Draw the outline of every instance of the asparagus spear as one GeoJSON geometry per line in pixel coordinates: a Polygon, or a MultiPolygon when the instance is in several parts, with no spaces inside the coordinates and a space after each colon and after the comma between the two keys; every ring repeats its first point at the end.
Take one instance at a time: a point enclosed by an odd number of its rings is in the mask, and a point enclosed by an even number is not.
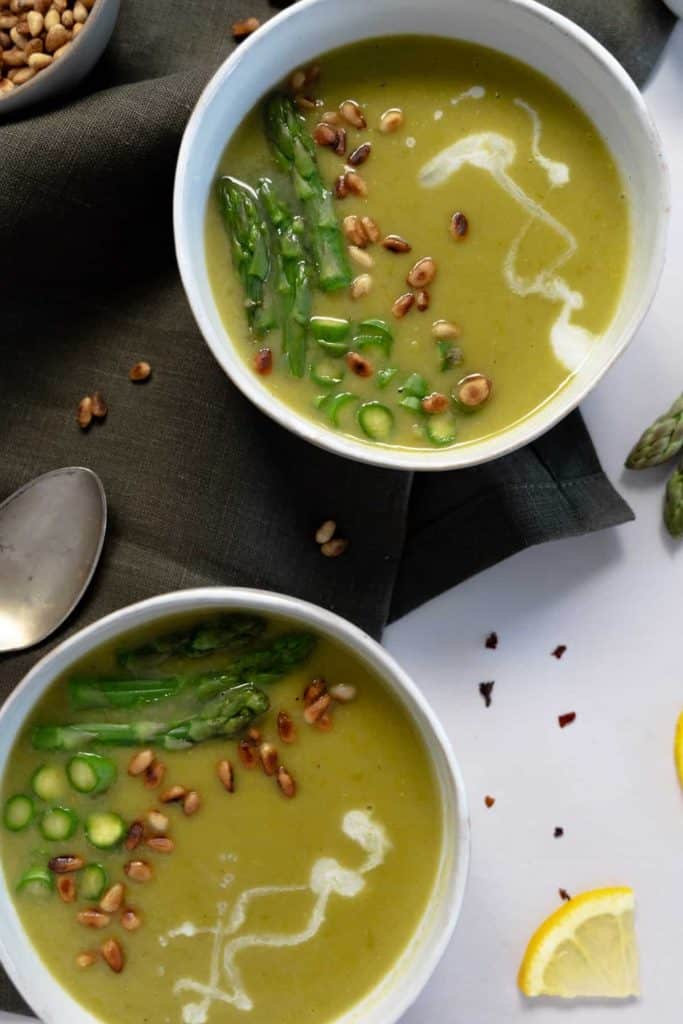
{"type": "Polygon", "coordinates": [[[660,464],[677,455],[683,447],[683,394],[678,397],[669,410],[657,419],[648,427],[630,453],[625,463],[627,468],[634,469],[644,469],[660,464]]]}
{"type": "Polygon", "coordinates": [[[291,175],[296,194],[302,203],[318,272],[319,285],[323,291],[336,290],[350,285],[351,274],[342,233],[335,213],[332,194],[324,185],[320,176],[315,153],[315,144],[306,129],[305,119],[298,113],[291,99],[284,94],[275,93],[267,101],[265,111],[266,130],[278,161],[291,175]]]}
{"type": "Polygon", "coordinates": [[[250,684],[245,684],[227,691],[205,705],[200,712],[185,719],[173,722],[136,721],[129,723],[89,723],[41,725],[34,728],[32,740],[36,750],[71,751],[93,745],[114,746],[156,745],[168,750],[181,749],[214,737],[235,737],[257,717],[269,709],[269,700],[265,693],[250,684]]]}
{"type": "Polygon", "coordinates": [[[171,656],[201,657],[219,650],[237,651],[246,647],[262,633],[266,625],[265,620],[259,617],[242,613],[229,613],[212,619],[186,630],[162,635],[136,648],[118,651],[117,662],[135,672],[156,667],[171,656]]]}
{"type": "Polygon", "coordinates": [[[287,355],[290,371],[294,376],[301,377],[305,374],[307,338],[312,305],[308,260],[303,243],[304,227],[302,218],[293,215],[287,203],[277,192],[269,179],[264,178],[259,181],[259,195],[273,228],[272,250],[275,279],[275,291],[280,299],[280,321],[282,325],[282,340],[283,350],[287,355]]]}
{"type": "Polygon", "coordinates": [[[675,538],[683,536],[683,467],[679,466],[670,477],[666,487],[664,506],[664,521],[670,535],[675,538]]]}
{"type": "Polygon", "coordinates": [[[245,293],[245,305],[250,326],[257,337],[263,337],[277,325],[272,291],[268,283],[271,259],[267,226],[256,193],[248,184],[229,176],[222,176],[218,182],[218,194],[220,207],[226,229],[230,237],[233,263],[242,280],[245,293]]]}
{"type": "Polygon", "coordinates": [[[308,657],[315,646],[316,640],[312,634],[301,632],[291,632],[278,637],[268,646],[241,656],[223,669],[207,672],[197,676],[154,679],[102,679],[76,678],[69,680],[68,687],[72,708],[79,710],[101,708],[131,708],[142,704],[156,702],[176,696],[182,692],[191,692],[199,701],[204,702],[228,689],[248,682],[258,686],[274,682],[308,657]]]}

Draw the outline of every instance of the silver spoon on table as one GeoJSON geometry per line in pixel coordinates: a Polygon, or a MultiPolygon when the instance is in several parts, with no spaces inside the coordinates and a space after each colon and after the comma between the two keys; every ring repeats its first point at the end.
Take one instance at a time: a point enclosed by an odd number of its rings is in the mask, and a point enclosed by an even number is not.
{"type": "Polygon", "coordinates": [[[87,468],[69,467],[44,474],[25,485],[0,504],[0,654],[33,646],[46,638],[65,620],[81,599],[92,577],[100,557],[106,529],[107,509],[105,492],[97,475],[87,468]]]}

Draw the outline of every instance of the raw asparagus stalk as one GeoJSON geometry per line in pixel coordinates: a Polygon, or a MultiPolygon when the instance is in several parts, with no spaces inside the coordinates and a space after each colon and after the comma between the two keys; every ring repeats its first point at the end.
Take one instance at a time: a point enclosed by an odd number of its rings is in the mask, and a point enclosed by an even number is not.
{"type": "Polygon", "coordinates": [[[200,712],[185,719],[173,722],[157,722],[141,720],[129,723],[89,723],[46,725],[37,726],[33,732],[32,739],[35,750],[74,751],[91,745],[120,746],[154,745],[169,750],[181,749],[214,737],[234,737],[269,708],[269,700],[264,692],[249,684],[230,690],[204,705],[200,712]]]}
{"type": "Polygon", "coordinates": [[[136,648],[118,652],[117,661],[134,672],[156,667],[171,656],[201,657],[214,652],[224,650],[237,651],[246,647],[262,633],[266,625],[265,620],[259,617],[242,613],[230,613],[212,619],[186,630],[163,635],[136,648]]]}
{"type": "Polygon", "coordinates": [[[664,521],[668,531],[673,538],[680,538],[683,534],[683,467],[679,466],[674,472],[667,483],[664,504],[664,521]]]}
{"type": "Polygon", "coordinates": [[[245,294],[245,303],[249,325],[257,337],[264,337],[277,325],[274,298],[269,281],[271,258],[267,225],[255,191],[247,184],[233,177],[223,175],[218,182],[218,197],[223,220],[231,241],[233,263],[241,278],[245,294]]]}
{"type": "Polygon", "coordinates": [[[290,97],[276,92],[267,101],[265,111],[266,130],[279,163],[290,173],[297,196],[301,200],[317,268],[319,284],[322,290],[330,291],[346,287],[351,283],[351,274],[344,241],[336,216],[332,194],[324,185],[319,172],[315,152],[315,144],[306,129],[305,119],[299,114],[290,97]]]}
{"type": "Polygon", "coordinates": [[[627,469],[643,469],[658,465],[678,455],[683,447],[683,394],[678,397],[669,410],[653,422],[643,434],[628,456],[626,462],[627,469]]]}

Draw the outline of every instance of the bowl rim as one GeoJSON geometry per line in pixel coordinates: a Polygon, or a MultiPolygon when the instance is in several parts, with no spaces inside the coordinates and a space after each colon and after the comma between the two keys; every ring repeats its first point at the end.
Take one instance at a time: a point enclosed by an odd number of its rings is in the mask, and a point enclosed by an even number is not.
{"type": "MultiPolygon", "coordinates": [[[[521,448],[548,431],[575,409],[628,347],[653,300],[664,265],[670,198],[668,171],[659,136],[640,91],[622,65],[600,42],[568,18],[534,0],[492,0],[501,5],[523,10],[542,21],[599,63],[619,86],[634,118],[639,122],[655,156],[658,175],[653,203],[656,221],[650,265],[637,301],[612,346],[610,357],[570,394],[572,378],[539,408],[501,432],[461,446],[439,449],[412,449],[372,444],[320,425],[281,400],[251,373],[224,325],[215,331],[204,306],[189,255],[191,229],[185,210],[185,194],[190,185],[186,171],[206,111],[232,72],[289,20],[304,17],[324,17],[326,8],[336,4],[337,0],[304,0],[278,13],[243,42],[222,63],[204,89],[185,128],[176,165],[173,201],[174,242],[180,275],[191,310],[202,335],[220,366],[244,395],[271,419],[301,438],[332,453],[369,465],[411,471],[441,471],[483,464],[521,448]]],[[[357,38],[365,39],[361,29],[357,38]]]]}
{"type": "MultiPolygon", "coordinates": [[[[96,620],[55,646],[30,669],[0,708],[0,726],[15,713],[21,725],[59,672],[101,642],[156,619],[193,610],[243,608],[286,617],[307,624],[349,648],[395,692],[426,743],[427,735],[435,741],[445,779],[439,781],[440,805],[447,825],[449,816],[455,827],[454,837],[444,829],[437,879],[442,879],[441,892],[435,883],[415,933],[399,957],[398,966],[418,936],[437,899],[446,907],[447,923],[438,933],[435,928],[411,967],[408,983],[401,988],[398,1003],[394,998],[402,978],[392,980],[395,964],[371,991],[332,1023],[340,1024],[356,1019],[355,1012],[374,997],[385,1012],[376,1017],[377,1024],[392,1024],[405,1012],[423,990],[444,953],[460,917],[470,868],[471,832],[467,796],[461,770],[441,722],[418,686],[385,648],[355,624],[316,604],[280,593],[254,588],[226,586],[210,586],[170,592],[130,604],[96,620]],[[389,982],[386,992],[381,989],[387,978],[389,982]],[[450,803],[445,788],[450,788],[450,803]]],[[[95,1023],[101,1020],[77,1001],[45,964],[24,930],[9,893],[6,876],[0,864],[0,907],[6,902],[10,912],[0,914],[0,960],[12,982],[46,1024],[62,1024],[49,1002],[50,991],[58,991],[76,1006],[86,1021],[95,1023]],[[26,942],[27,955],[18,960],[5,941],[4,930],[8,919],[19,927],[26,942]],[[30,959],[30,980],[26,966],[30,959]]],[[[15,732],[0,751],[3,767],[11,752],[15,732]]]]}

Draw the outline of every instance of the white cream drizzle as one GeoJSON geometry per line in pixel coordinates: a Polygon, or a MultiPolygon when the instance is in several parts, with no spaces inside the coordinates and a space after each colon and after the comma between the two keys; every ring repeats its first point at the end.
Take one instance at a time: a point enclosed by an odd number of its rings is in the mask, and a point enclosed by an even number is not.
{"type": "MultiPolygon", "coordinates": [[[[556,358],[571,372],[575,371],[588,355],[598,338],[586,329],[571,322],[572,312],[583,307],[584,299],[580,292],[572,290],[569,283],[557,273],[577,251],[577,239],[567,228],[521,188],[507,171],[516,158],[517,148],[511,139],[495,132],[482,132],[466,136],[441,151],[421,168],[417,179],[423,187],[432,188],[444,183],[467,164],[487,172],[507,194],[527,212],[529,218],[512,243],[503,261],[503,273],[507,286],[518,296],[538,295],[553,303],[560,303],[560,311],[551,328],[549,339],[556,358]],[[517,272],[517,258],[522,241],[534,221],[540,221],[565,241],[564,252],[532,278],[525,278],[517,272]]],[[[533,126],[532,157],[544,170],[552,187],[560,187],[570,182],[569,166],[543,156],[539,150],[541,127],[537,112],[518,98],[515,102],[530,114],[533,126]]]]}
{"type": "Polygon", "coordinates": [[[312,866],[308,884],[288,886],[261,886],[246,890],[237,898],[227,919],[228,905],[222,902],[217,905],[217,919],[214,927],[200,927],[186,921],[159,938],[163,947],[171,939],[212,935],[213,939],[209,968],[209,982],[205,984],[190,978],[179,978],[174,987],[174,993],[191,992],[200,997],[198,1001],[184,1003],[181,1013],[183,1024],[206,1024],[209,1012],[214,1003],[226,1003],[244,1011],[250,1011],[254,1004],[246,989],[236,961],[237,956],[246,949],[263,947],[280,948],[301,945],[311,940],[324,924],[329,900],[334,894],[349,899],[358,895],[366,885],[363,875],[380,867],[391,847],[385,829],[363,810],[351,810],[342,819],[342,831],[366,853],[365,861],[357,870],[346,868],[333,858],[321,856],[312,866]],[[252,933],[234,934],[246,923],[250,904],[263,897],[310,892],[316,897],[306,925],[295,933],[252,933]]]}
{"type": "Polygon", "coordinates": [[[451,105],[456,106],[464,100],[469,99],[473,99],[477,100],[482,99],[486,93],[485,87],[475,85],[469,89],[450,99],[451,105]]]}

